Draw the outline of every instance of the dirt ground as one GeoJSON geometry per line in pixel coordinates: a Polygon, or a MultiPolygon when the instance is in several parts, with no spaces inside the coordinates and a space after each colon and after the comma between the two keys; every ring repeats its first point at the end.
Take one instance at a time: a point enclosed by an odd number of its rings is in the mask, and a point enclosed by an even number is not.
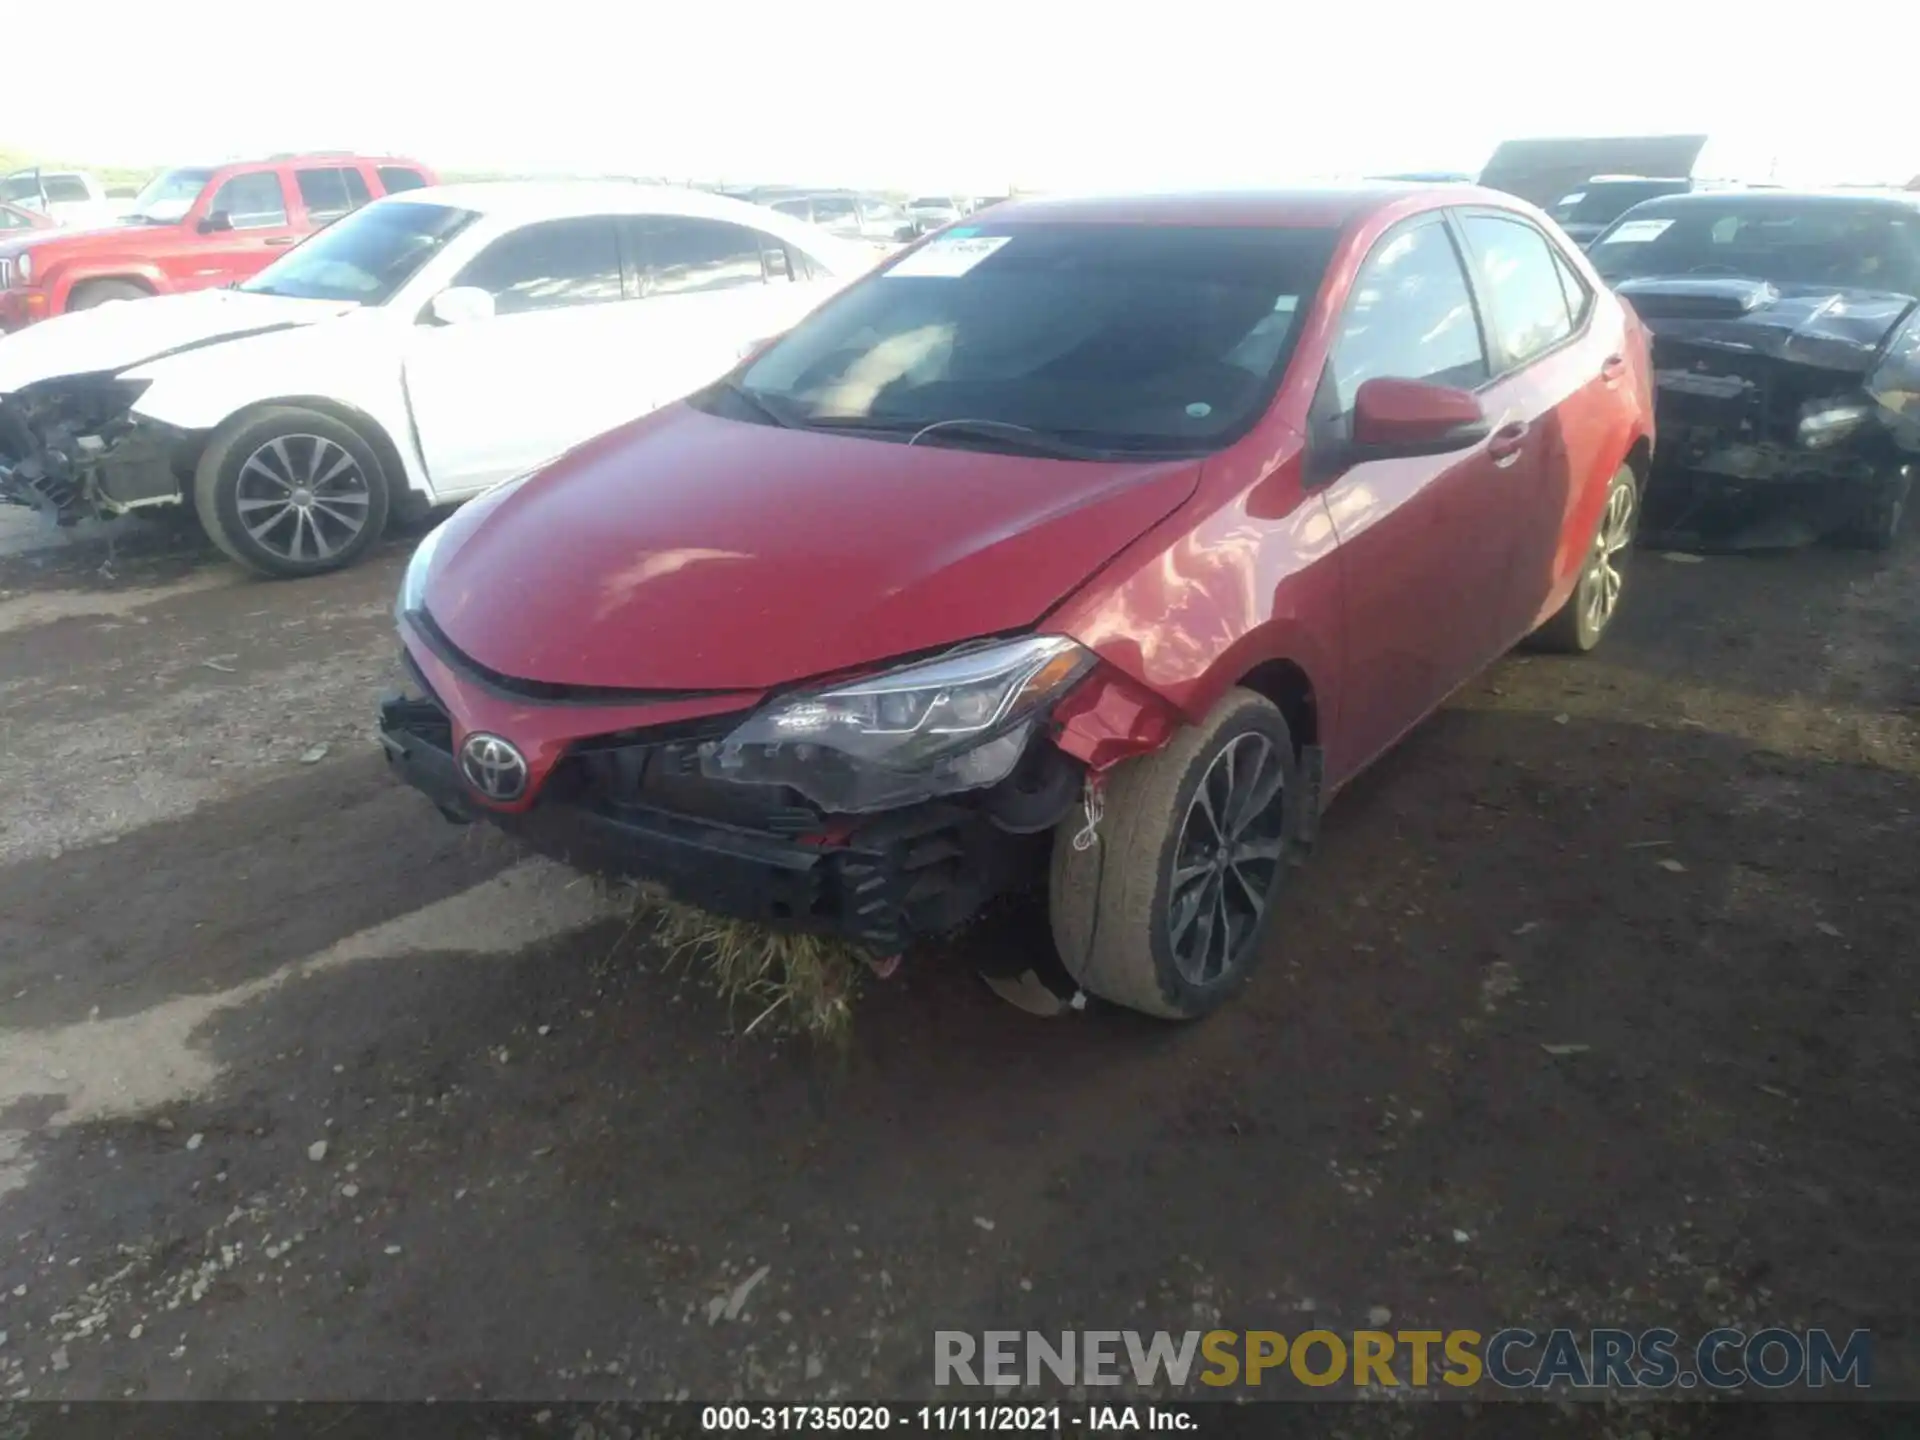
{"type": "Polygon", "coordinates": [[[93,546],[0,559],[0,1397],[916,1397],[930,1392],[935,1328],[1359,1328],[1382,1306],[1399,1326],[1816,1324],[1875,1332],[1875,1390],[1920,1397],[1916,1021],[1920,1023],[1920,540],[1894,554],[1677,559],[1638,554],[1620,627],[1593,658],[1507,660],[1341,798],[1250,994],[1206,1024],[1177,1029],[1106,1011],[1040,1021],[995,1000],[962,964],[911,965],[867,993],[845,1054],[746,1036],[704,987],[645,948],[586,884],[446,822],[388,779],[371,734],[372,697],[393,672],[390,606],[405,545],[350,573],[296,585],[252,582],[191,547],[120,553],[108,577],[93,546]]]}

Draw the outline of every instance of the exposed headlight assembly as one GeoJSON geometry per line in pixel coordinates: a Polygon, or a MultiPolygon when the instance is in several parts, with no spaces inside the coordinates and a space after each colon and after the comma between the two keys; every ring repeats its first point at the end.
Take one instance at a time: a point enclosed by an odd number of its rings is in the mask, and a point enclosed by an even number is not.
{"type": "Polygon", "coordinates": [[[1866,404],[1832,403],[1804,414],[1798,425],[1798,437],[1801,444],[1809,448],[1821,448],[1836,443],[1858,431],[1872,416],[1872,408],[1866,404]]]}
{"type": "Polygon", "coordinates": [[[712,779],[790,786],[830,813],[860,813],[995,784],[1010,775],[1046,710],[1094,665],[1094,657],[1068,638],[1040,636],[986,645],[828,689],[786,697],[760,710],[702,756],[702,772],[712,779]]]}

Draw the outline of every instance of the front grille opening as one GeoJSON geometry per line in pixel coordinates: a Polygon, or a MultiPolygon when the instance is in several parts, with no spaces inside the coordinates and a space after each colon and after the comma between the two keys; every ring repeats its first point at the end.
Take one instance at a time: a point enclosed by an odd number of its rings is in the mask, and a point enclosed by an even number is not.
{"type": "Polygon", "coordinates": [[[644,743],[613,735],[579,745],[563,760],[554,778],[574,798],[585,803],[613,808],[644,808],[693,819],[790,837],[817,831],[823,823],[823,814],[787,787],[739,785],[707,778],[700,772],[700,750],[709,737],[696,733],[644,743]]]}

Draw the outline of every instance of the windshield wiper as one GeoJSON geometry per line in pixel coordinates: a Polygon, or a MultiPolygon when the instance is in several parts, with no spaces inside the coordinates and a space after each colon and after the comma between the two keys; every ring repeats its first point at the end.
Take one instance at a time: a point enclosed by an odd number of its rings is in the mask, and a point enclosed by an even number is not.
{"type": "Polygon", "coordinates": [[[798,422],[778,408],[759,392],[731,378],[719,381],[715,387],[739,400],[766,420],[781,428],[798,428],[798,422]]]}
{"type": "Polygon", "coordinates": [[[834,417],[803,422],[806,428],[888,437],[906,436],[908,444],[918,443],[925,436],[928,443],[955,442],[986,442],[1009,451],[1049,458],[1092,460],[1113,458],[1111,449],[1076,442],[1062,436],[1015,423],[988,419],[960,418],[929,422],[834,417]]]}

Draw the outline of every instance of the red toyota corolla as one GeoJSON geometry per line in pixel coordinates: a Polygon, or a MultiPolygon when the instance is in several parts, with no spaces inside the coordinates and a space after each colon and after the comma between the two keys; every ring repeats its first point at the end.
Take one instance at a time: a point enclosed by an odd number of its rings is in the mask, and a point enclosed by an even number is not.
{"type": "Polygon", "coordinates": [[[1010,202],[901,253],[702,393],[599,438],[468,505],[420,544],[397,607],[414,693],[383,702],[382,737],[395,768],[455,818],[485,817],[576,863],[649,877],[710,910],[842,935],[884,957],[960,923],[998,892],[1046,884],[1059,957],[1086,992],[1166,1018],[1207,1013],[1246,980],[1327,799],[1485,665],[1524,637],[1569,652],[1591,649],[1615,616],[1653,433],[1647,334],[1540,212],[1494,192],[1455,187],[1010,202]]]}

